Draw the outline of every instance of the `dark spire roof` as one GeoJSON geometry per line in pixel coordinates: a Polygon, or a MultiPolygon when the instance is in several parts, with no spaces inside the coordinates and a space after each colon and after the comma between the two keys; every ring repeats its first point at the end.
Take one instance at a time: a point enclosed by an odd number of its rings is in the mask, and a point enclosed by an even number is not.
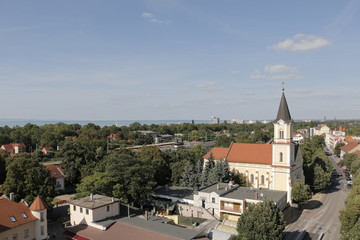
{"type": "Polygon", "coordinates": [[[290,122],[292,121],[290,113],[285,96],[284,91],[284,87],[283,90],[282,95],[278,112],[277,117],[275,121],[279,121],[281,119],[286,122],[290,122]]]}

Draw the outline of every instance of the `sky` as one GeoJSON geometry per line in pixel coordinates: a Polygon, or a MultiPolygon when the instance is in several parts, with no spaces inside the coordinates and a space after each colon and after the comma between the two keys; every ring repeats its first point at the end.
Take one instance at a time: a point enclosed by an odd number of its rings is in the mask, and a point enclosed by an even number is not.
{"type": "Polygon", "coordinates": [[[58,1],[39,0],[0,0],[0,98],[1,106],[0,119],[77,120],[172,120],[185,119],[204,120],[215,116],[221,119],[275,119],[284,84],[286,97],[293,119],[360,119],[360,46],[360,1],[294,0],[261,1],[215,0],[65,0],[58,1]]]}

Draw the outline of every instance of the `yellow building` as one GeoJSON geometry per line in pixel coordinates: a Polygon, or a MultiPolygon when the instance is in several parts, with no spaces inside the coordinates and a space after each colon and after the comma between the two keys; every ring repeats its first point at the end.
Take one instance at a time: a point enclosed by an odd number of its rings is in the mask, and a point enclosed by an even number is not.
{"type": "Polygon", "coordinates": [[[4,197],[0,197],[0,240],[20,240],[25,239],[38,240],[47,238],[48,234],[47,229],[46,208],[44,203],[41,198],[37,197],[29,208],[25,202],[17,203],[4,197]]]}
{"type": "Polygon", "coordinates": [[[274,122],[274,141],[270,144],[256,144],[232,143],[230,147],[226,149],[222,148],[214,148],[207,153],[204,157],[206,162],[211,156],[216,160],[224,159],[228,161],[230,170],[237,171],[245,176],[247,183],[247,187],[260,188],[266,188],[272,190],[287,191],[287,202],[291,204],[291,191],[293,183],[298,179],[304,182],[303,167],[303,159],[300,150],[300,146],[293,141],[293,123],[284,93],[283,91],[277,116],[274,122]]]}

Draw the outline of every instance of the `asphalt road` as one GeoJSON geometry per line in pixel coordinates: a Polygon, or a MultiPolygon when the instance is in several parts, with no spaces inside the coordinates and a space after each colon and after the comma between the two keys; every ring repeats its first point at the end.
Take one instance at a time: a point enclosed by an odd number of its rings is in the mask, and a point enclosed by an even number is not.
{"type": "MultiPolygon", "coordinates": [[[[340,229],[339,212],[344,206],[347,195],[344,191],[347,188],[343,185],[347,182],[343,174],[341,177],[332,177],[332,184],[330,188],[324,192],[319,203],[312,209],[304,209],[300,217],[286,229],[286,240],[309,239],[318,239],[321,235],[323,240],[335,240],[340,238],[340,229]],[[302,232],[306,232],[305,236],[302,232]]],[[[329,159],[332,163],[334,168],[339,172],[341,172],[341,168],[337,167],[335,158],[330,155],[329,159]]]]}

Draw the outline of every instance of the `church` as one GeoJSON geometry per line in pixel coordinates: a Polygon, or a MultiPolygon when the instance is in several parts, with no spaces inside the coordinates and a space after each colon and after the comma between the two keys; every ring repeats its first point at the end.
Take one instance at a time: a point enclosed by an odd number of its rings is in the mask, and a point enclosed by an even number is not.
{"type": "Polygon", "coordinates": [[[203,157],[206,162],[211,156],[215,161],[222,159],[228,162],[230,170],[238,172],[244,175],[246,179],[246,183],[247,187],[258,188],[263,188],[272,190],[287,191],[287,202],[291,204],[291,194],[292,186],[296,180],[304,181],[303,166],[303,160],[299,145],[293,141],[293,123],[283,89],[279,109],[274,124],[274,140],[269,144],[232,143],[229,148],[224,148],[214,147],[203,157]]]}

